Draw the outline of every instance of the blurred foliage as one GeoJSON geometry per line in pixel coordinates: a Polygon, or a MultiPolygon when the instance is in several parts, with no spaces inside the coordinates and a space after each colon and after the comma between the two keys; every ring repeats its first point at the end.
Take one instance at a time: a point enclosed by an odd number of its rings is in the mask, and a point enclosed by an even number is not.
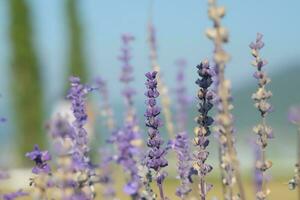
{"type": "Polygon", "coordinates": [[[72,75],[77,76],[79,76],[82,80],[84,83],[87,79],[87,71],[85,67],[86,63],[84,59],[82,37],[82,33],[80,21],[78,13],[77,2],[76,0],[66,0],[69,28],[70,46],[69,49],[69,62],[68,66],[70,67],[68,74],[68,76],[72,75]]]}
{"type": "Polygon", "coordinates": [[[42,147],[45,140],[42,130],[43,119],[42,92],[42,86],[41,75],[37,57],[35,53],[34,44],[32,38],[32,28],[30,22],[29,10],[25,0],[9,0],[10,8],[11,22],[10,27],[11,49],[11,63],[12,75],[11,79],[12,91],[15,112],[16,122],[18,126],[16,126],[17,136],[17,148],[19,148],[21,159],[25,160],[23,155],[28,151],[32,149],[34,144],[37,143],[42,147]]]}

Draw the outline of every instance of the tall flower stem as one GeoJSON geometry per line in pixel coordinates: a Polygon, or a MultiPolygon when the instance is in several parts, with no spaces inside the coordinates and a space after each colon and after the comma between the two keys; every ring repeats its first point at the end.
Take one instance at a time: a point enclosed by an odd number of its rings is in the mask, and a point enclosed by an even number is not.
{"type": "Polygon", "coordinates": [[[198,110],[199,114],[196,120],[198,124],[195,130],[195,134],[194,143],[197,148],[197,152],[194,154],[195,160],[194,168],[197,169],[200,180],[199,188],[200,192],[200,196],[201,200],[206,200],[207,195],[208,191],[212,188],[211,184],[206,183],[205,178],[207,175],[213,169],[211,165],[205,163],[208,157],[209,153],[206,149],[209,144],[208,136],[211,134],[210,127],[213,122],[213,118],[208,115],[208,112],[212,109],[213,105],[212,101],[213,99],[213,95],[209,88],[212,84],[212,71],[209,67],[209,64],[207,60],[204,60],[201,64],[197,66],[198,70],[199,79],[197,79],[196,83],[199,87],[198,94],[199,103],[198,104],[198,110]]]}
{"type": "Polygon", "coordinates": [[[161,98],[162,110],[164,117],[166,125],[166,128],[170,138],[174,138],[174,125],[172,120],[171,107],[170,109],[171,104],[171,100],[170,100],[168,88],[164,82],[161,75],[161,69],[159,63],[158,65],[157,47],[156,34],[154,26],[151,20],[149,22],[148,30],[149,36],[148,40],[150,49],[150,59],[152,70],[158,72],[157,78],[158,88],[159,92],[160,90],[161,98]]]}
{"type": "Polygon", "coordinates": [[[187,89],[185,83],[186,79],[185,75],[186,61],[183,59],[178,59],[175,64],[177,65],[178,69],[176,77],[176,86],[175,90],[176,96],[176,104],[177,102],[176,109],[176,118],[175,116],[176,124],[176,132],[179,133],[186,131],[187,131],[188,110],[188,106],[190,102],[190,98],[187,94],[187,89]]]}
{"type": "Polygon", "coordinates": [[[253,93],[252,98],[255,102],[255,106],[258,110],[260,114],[261,118],[261,122],[253,128],[254,133],[257,134],[257,141],[256,141],[260,148],[260,160],[258,160],[256,164],[256,168],[261,171],[262,175],[262,186],[258,192],[257,190],[256,197],[257,200],[265,200],[270,192],[267,186],[267,181],[265,177],[266,175],[266,171],[272,166],[272,162],[266,158],[266,148],[268,144],[268,140],[273,138],[273,133],[271,127],[267,125],[266,119],[267,115],[271,112],[272,107],[268,101],[272,95],[271,91],[267,90],[266,86],[270,81],[270,79],[262,69],[267,63],[267,61],[263,60],[260,55],[260,51],[264,46],[262,39],[263,35],[259,33],[257,35],[256,41],[251,43],[249,46],[251,50],[254,60],[252,64],[256,69],[254,76],[258,82],[258,87],[257,92],[253,93]]]}
{"type": "Polygon", "coordinates": [[[146,158],[146,165],[149,170],[154,170],[156,175],[156,182],[160,192],[160,196],[162,200],[166,200],[164,195],[162,186],[167,174],[167,173],[161,170],[169,164],[165,157],[167,153],[167,149],[162,146],[164,142],[163,141],[160,135],[159,129],[162,125],[162,122],[159,117],[160,111],[161,109],[157,106],[157,102],[156,98],[159,96],[159,92],[157,90],[157,78],[156,80],[157,72],[155,71],[153,72],[149,72],[146,74],[147,80],[146,84],[147,90],[145,94],[147,98],[146,102],[147,108],[145,113],[146,121],[146,125],[148,128],[148,140],[147,145],[149,148],[146,158]]]}
{"type": "Polygon", "coordinates": [[[216,0],[209,0],[209,7],[208,14],[210,18],[213,22],[213,28],[209,28],[206,32],[209,39],[213,41],[215,46],[214,55],[213,59],[216,66],[216,70],[218,82],[217,86],[218,106],[218,113],[216,119],[217,124],[216,129],[219,135],[219,141],[222,149],[220,152],[224,155],[220,156],[221,160],[221,165],[220,163],[222,174],[225,176],[221,183],[224,184],[225,194],[225,199],[232,199],[238,196],[243,200],[245,200],[244,190],[241,178],[239,162],[237,158],[237,153],[235,147],[235,139],[233,135],[234,130],[233,125],[233,117],[231,113],[233,106],[230,101],[231,97],[230,86],[230,81],[225,78],[225,64],[229,61],[230,57],[227,52],[223,48],[223,43],[226,43],[228,40],[228,30],[221,25],[221,20],[225,15],[225,8],[217,5],[216,0]],[[234,185],[235,179],[236,181],[239,193],[236,196],[233,191],[234,185]]]}

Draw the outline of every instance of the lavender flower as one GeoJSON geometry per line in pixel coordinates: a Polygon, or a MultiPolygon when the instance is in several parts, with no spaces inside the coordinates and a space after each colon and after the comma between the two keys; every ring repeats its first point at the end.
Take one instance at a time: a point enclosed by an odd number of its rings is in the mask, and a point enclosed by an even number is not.
{"type": "MultiPolygon", "coordinates": [[[[170,107],[171,103],[171,100],[168,93],[168,88],[164,82],[162,78],[162,74],[160,73],[161,74],[157,74],[157,87],[161,94],[161,98],[162,110],[166,124],[166,128],[170,138],[174,137],[174,128],[171,111],[170,107]]],[[[151,21],[150,21],[148,29],[149,34],[148,43],[149,41],[150,53],[150,58],[152,70],[157,72],[161,72],[160,67],[158,63],[157,53],[157,49],[156,34],[155,29],[151,21]]]]}
{"type": "Polygon", "coordinates": [[[300,106],[294,106],[290,108],[288,114],[288,118],[289,122],[290,122],[296,125],[300,126],[300,106]]]}
{"type": "Polygon", "coordinates": [[[208,136],[211,134],[210,127],[214,121],[212,117],[208,116],[208,112],[212,109],[213,105],[212,101],[213,99],[212,91],[209,90],[209,89],[213,82],[212,79],[212,70],[210,69],[209,62],[206,60],[200,63],[201,64],[197,66],[198,70],[198,74],[201,78],[197,79],[196,83],[199,87],[198,96],[199,102],[198,107],[199,115],[196,119],[199,126],[195,129],[195,134],[196,136],[194,140],[197,151],[194,156],[195,162],[194,166],[197,170],[200,178],[200,182],[199,187],[201,200],[205,200],[208,192],[212,187],[212,185],[205,182],[205,178],[208,173],[213,169],[211,165],[205,163],[208,157],[209,153],[206,149],[209,143],[208,136]]]}
{"type": "Polygon", "coordinates": [[[3,200],[13,200],[19,198],[17,197],[22,197],[30,195],[28,193],[23,191],[24,190],[18,190],[18,191],[7,194],[4,194],[3,196],[3,200]]]}
{"type": "Polygon", "coordinates": [[[178,170],[179,177],[181,181],[181,184],[178,188],[177,186],[176,195],[182,199],[186,199],[186,196],[191,192],[190,179],[191,160],[192,160],[190,153],[189,138],[187,133],[186,132],[182,132],[177,134],[175,139],[173,142],[172,146],[174,149],[177,155],[178,163],[178,170]]]}
{"type": "MultiPolygon", "coordinates": [[[[115,190],[113,186],[114,182],[112,175],[112,164],[113,156],[114,152],[108,151],[106,150],[108,149],[101,149],[100,151],[101,155],[100,172],[100,183],[103,185],[104,189],[102,194],[105,199],[115,199],[116,194],[115,190]]],[[[100,95],[102,98],[102,102],[100,110],[101,110],[106,122],[106,126],[109,132],[111,132],[113,136],[113,140],[112,141],[111,136],[109,136],[109,140],[105,142],[109,143],[113,142],[118,131],[115,126],[114,113],[109,101],[109,96],[106,82],[100,77],[98,77],[95,81],[96,84],[100,95]]]]}
{"type": "Polygon", "coordinates": [[[132,35],[128,34],[124,34],[123,33],[122,38],[123,45],[121,49],[122,54],[118,57],[119,59],[122,63],[123,64],[122,69],[122,73],[120,77],[120,81],[124,83],[125,87],[122,91],[122,93],[126,100],[126,102],[128,105],[132,105],[133,104],[132,99],[133,95],[137,92],[134,89],[129,86],[129,85],[134,79],[132,72],[133,72],[133,68],[131,64],[130,63],[131,57],[130,50],[130,44],[134,39],[134,37],[132,35]]]}
{"type": "Polygon", "coordinates": [[[32,173],[36,174],[45,173],[47,174],[51,172],[51,169],[48,163],[51,159],[51,156],[48,151],[41,151],[38,146],[39,145],[35,145],[33,151],[26,153],[26,157],[27,157],[31,160],[35,162],[36,166],[32,168],[32,173]]]}
{"type": "Polygon", "coordinates": [[[165,198],[162,185],[164,180],[166,176],[166,173],[161,171],[161,169],[167,166],[168,162],[165,157],[166,153],[166,149],[162,148],[163,141],[160,135],[158,128],[162,126],[162,122],[159,116],[160,112],[160,108],[156,104],[156,99],[159,95],[159,92],[157,90],[157,84],[158,84],[156,79],[157,73],[156,71],[152,72],[149,72],[145,75],[147,78],[146,86],[148,90],[145,94],[147,98],[146,102],[147,108],[145,113],[146,121],[146,125],[148,128],[148,134],[149,138],[148,139],[147,146],[150,148],[147,155],[146,161],[146,165],[149,169],[153,169],[157,174],[156,178],[156,182],[159,188],[161,200],[165,200],[165,198]]]}
{"type": "Polygon", "coordinates": [[[72,109],[75,120],[73,123],[73,125],[75,133],[75,145],[73,151],[73,157],[74,167],[78,169],[81,169],[88,168],[89,162],[90,161],[88,155],[89,150],[88,143],[88,138],[87,133],[84,127],[84,126],[87,122],[87,118],[88,118],[86,110],[86,97],[91,88],[85,86],[80,83],[80,78],[76,77],[70,77],[70,82],[71,86],[68,96],[67,94],[67,98],[71,100],[72,107],[70,108],[72,109]]]}
{"type": "Polygon", "coordinates": [[[101,157],[101,163],[99,167],[100,169],[100,183],[102,183],[105,187],[103,191],[103,198],[108,199],[115,199],[116,193],[114,187],[113,188],[114,181],[112,178],[112,168],[111,164],[113,160],[112,156],[111,155],[110,150],[106,148],[107,149],[103,149],[100,151],[101,157]]]}
{"type": "Polygon", "coordinates": [[[134,80],[132,73],[133,69],[130,63],[130,42],[134,40],[134,37],[128,34],[124,34],[122,37],[123,44],[121,57],[120,55],[119,58],[122,62],[122,73],[120,79],[124,85],[124,89],[122,90],[122,94],[125,98],[126,113],[125,114],[124,124],[122,128],[113,136],[113,141],[116,145],[118,149],[117,161],[130,176],[130,177],[127,183],[124,187],[124,191],[132,197],[132,199],[140,199],[139,190],[141,186],[139,175],[138,177],[137,159],[140,153],[139,144],[141,144],[139,129],[135,110],[133,106],[133,95],[137,92],[129,85],[134,80]]]}
{"type": "Polygon", "coordinates": [[[48,125],[49,132],[50,136],[54,139],[61,139],[63,140],[68,138],[73,140],[74,138],[75,140],[75,133],[74,129],[71,125],[67,119],[59,115],[52,120],[50,122],[48,125]]]}
{"type": "Polygon", "coordinates": [[[109,131],[113,132],[115,130],[115,126],[114,113],[111,107],[109,100],[109,96],[107,88],[107,83],[101,77],[97,77],[99,78],[96,78],[95,83],[98,89],[99,93],[103,100],[102,100],[103,102],[100,109],[102,114],[105,118],[106,123],[105,123],[109,131]]]}
{"type": "Polygon", "coordinates": [[[132,129],[130,126],[129,127],[125,127],[117,132],[113,139],[113,141],[116,145],[118,149],[118,154],[116,157],[117,163],[121,165],[125,171],[125,172],[129,173],[130,177],[129,181],[127,183],[124,187],[124,191],[128,194],[131,195],[132,199],[138,199],[139,197],[139,190],[141,186],[140,181],[138,174],[137,162],[136,159],[140,152],[140,150],[133,143],[133,142],[136,138],[136,134],[132,129]]]}
{"type": "Polygon", "coordinates": [[[184,73],[186,66],[186,61],[183,59],[181,59],[176,61],[176,65],[178,66],[178,70],[177,74],[176,79],[177,86],[175,90],[176,94],[177,108],[176,120],[177,128],[177,132],[182,132],[186,130],[187,122],[187,109],[190,102],[190,99],[188,95],[187,94],[187,89],[184,83],[185,81],[185,73],[184,73]]]}
{"type": "Polygon", "coordinates": [[[258,80],[258,88],[256,92],[252,96],[252,98],[255,102],[255,106],[259,111],[263,121],[253,128],[254,133],[257,134],[257,143],[260,148],[261,159],[256,162],[256,168],[261,171],[263,177],[262,188],[256,194],[256,198],[259,200],[265,200],[270,192],[266,185],[265,171],[269,169],[272,165],[272,162],[270,160],[266,160],[265,151],[268,144],[268,139],[273,138],[273,133],[271,127],[267,125],[266,120],[266,116],[271,112],[271,106],[268,102],[272,95],[270,91],[266,89],[266,85],[271,81],[263,70],[262,72],[263,67],[268,63],[260,57],[260,51],[264,46],[262,39],[263,35],[259,33],[257,35],[256,41],[251,43],[249,46],[252,50],[252,54],[255,59],[252,64],[257,70],[253,76],[258,80]]]}
{"type": "Polygon", "coordinates": [[[261,160],[261,156],[260,147],[256,142],[257,141],[251,141],[251,143],[250,145],[252,146],[254,154],[254,177],[253,175],[255,190],[256,188],[256,192],[258,192],[262,190],[263,182],[263,175],[261,171],[262,170],[257,169],[256,164],[257,162],[261,160]]]}
{"type": "Polygon", "coordinates": [[[88,136],[84,126],[87,122],[87,117],[88,119],[86,108],[86,102],[87,94],[93,89],[85,85],[81,85],[80,78],[76,77],[71,77],[70,80],[71,87],[67,96],[67,98],[71,100],[71,104],[72,104],[71,108],[73,112],[75,119],[72,125],[73,125],[75,133],[74,145],[72,151],[73,151],[72,156],[72,163],[75,171],[79,172],[79,176],[77,178],[78,185],[80,193],[83,188],[88,187],[89,189],[89,195],[92,200],[95,196],[94,187],[94,182],[92,181],[92,177],[94,174],[88,153],[89,153],[88,140],[88,136]]]}
{"type": "Polygon", "coordinates": [[[55,192],[57,196],[56,198],[65,199],[69,198],[71,194],[67,191],[73,190],[78,187],[78,182],[75,180],[76,176],[74,176],[74,167],[72,164],[72,154],[73,148],[76,142],[75,143],[76,134],[74,128],[67,119],[59,115],[49,122],[47,126],[49,134],[53,140],[53,144],[56,155],[57,153],[56,162],[57,168],[52,174],[54,179],[51,184],[54,185],[57,190],[55,192]]]}
{"type": "Polygon", "coordinates": [[[294,106],[290,108],[288,114],[288,120],[292,123],[296,125],[298,129],[297,134],[297,142],[298,140],[297,147],[297,162],[295,165],[294,175],[292,179],[289,182],[289,187],[291,190],[298,189],[298,198],[300,198],[300,186],[299,188],[300,180],[300,107],[296,106],[294,106]]]}

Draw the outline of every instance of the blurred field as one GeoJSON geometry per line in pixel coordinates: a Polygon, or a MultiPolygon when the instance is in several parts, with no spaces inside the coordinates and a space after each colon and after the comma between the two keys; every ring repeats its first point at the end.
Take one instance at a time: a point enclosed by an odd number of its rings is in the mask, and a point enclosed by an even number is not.
{"type": "MultiPolygon", "coordinates": [[[[273,178],[269,185],[270,189],[271,189],[271,193],[269,197],[270,200],[284,200],[282,199],[291,200],[296,200],[297,198],[297,191],[292,191],[288,189],[287,181],[290,179],[281,177],[279,178],[273,178]]],[[[179,199],[179,198],[174,195],[174,193],[179,183],[177,179],[167,179],[165,187],[166,193],[170,199],[174,200],[179,199]]],[[[209,193],[209,198],[207,199],[213,199],[211,198],[216,197],[220,200],[221,195],[222,191],[221,185],[217,179],[213,179],[208,181],[211,181],[209,182],[214,184],[214,186],[213,190],[209,193]]],[[[122,192],[122,187],[124,180],[120,178],[120,175],[119,178],[116,182],[116,188],[118,192],[117,195],[120,200],[128,200],[130,199],[126,194],[122,192]]],[[[254,195],[254,189],[250,179],[246,180],[244,178],[247,199],[255,199],[253,193],[254,195]]],[[[194,186],[192,194],[189,197],[190,200],[195,200],[200,198],[197,198],[197,182],[192,185],[194,186]]],[[[32,199],[27,197],[28,198],[19,198],[22,200],[27,200],[32,199]]],[[[95,199],[100,200],[105,200],[99,196],[95,199]]],[[[155,185],[153,185],[154,190],[157,191],[155,185]]],[[[98,187],[99,191],[103,189],[98,187]]],[[[6,190],[8,189],[7,187],[6,190]]]]}

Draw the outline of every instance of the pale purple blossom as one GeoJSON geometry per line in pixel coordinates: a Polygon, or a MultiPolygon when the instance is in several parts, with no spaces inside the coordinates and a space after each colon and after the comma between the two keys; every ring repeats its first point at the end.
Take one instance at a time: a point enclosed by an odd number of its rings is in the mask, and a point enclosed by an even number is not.
{"type": "Polygon", "coordinates": [[[191,164],[192,159],[190,153],[190,140],[188,134],[185,132],[180,132],[182,133],[178,133],[172,143],[172,147],[175,151],[177,155],[177,161],[178,159],[177,167],[178,177],[181,181],[181,185],[176,189],[176,195],[184,200],[190,191],[191,193],[191,190],[190,171],[192,167],[192,162],[191,164]]]}
{"type": "Polygon", "coordinates": [[[70,83],[71,87],[67,96],[68,99],[71,100],[71,109],[75,118],[74,122],[72,124],[74,128],[75,134],[75,143],[73,151],[73,165],[75,169],[81,169],[88,168],[90,160],[88,154],[89,150],[88,143],[88,136],[86,130],[84,126],[87,122],[88,118],[86,108],[86,101],[87,95],[91,90],[91,88],[85,85],[81,84],[80,78],[76,77],[70,77],[70,83]]]}
{"type": "Polygon", "coordinates": [[[176,86],[175,91],[176,95],[177,109],[176,117],[177,129],[178,132],[186,131],[188,116],[187,117],[188,110],[188,106],[191,101],[191,99],[188,95],[187,93],[187,89],[185,85],[185,78],[186,80],[185,74],[186,62],[184,59],[180,59],[175,62],[178,68],[178,69],[176,77],[176,86]]]}
{"type": "Polygon", "coordinates": [[[32,168],[32,173],[36,174],[45,173],[47,174],[51,172],[51,169],[49,164],[47,162],[51,160],[51,156],[49,152],[47,151],[41,151],[38,146],[39,145],[35,145],[33,151],[26,153],[26,157],[35,162],[35,165],[37,165],[32,168]]]}

